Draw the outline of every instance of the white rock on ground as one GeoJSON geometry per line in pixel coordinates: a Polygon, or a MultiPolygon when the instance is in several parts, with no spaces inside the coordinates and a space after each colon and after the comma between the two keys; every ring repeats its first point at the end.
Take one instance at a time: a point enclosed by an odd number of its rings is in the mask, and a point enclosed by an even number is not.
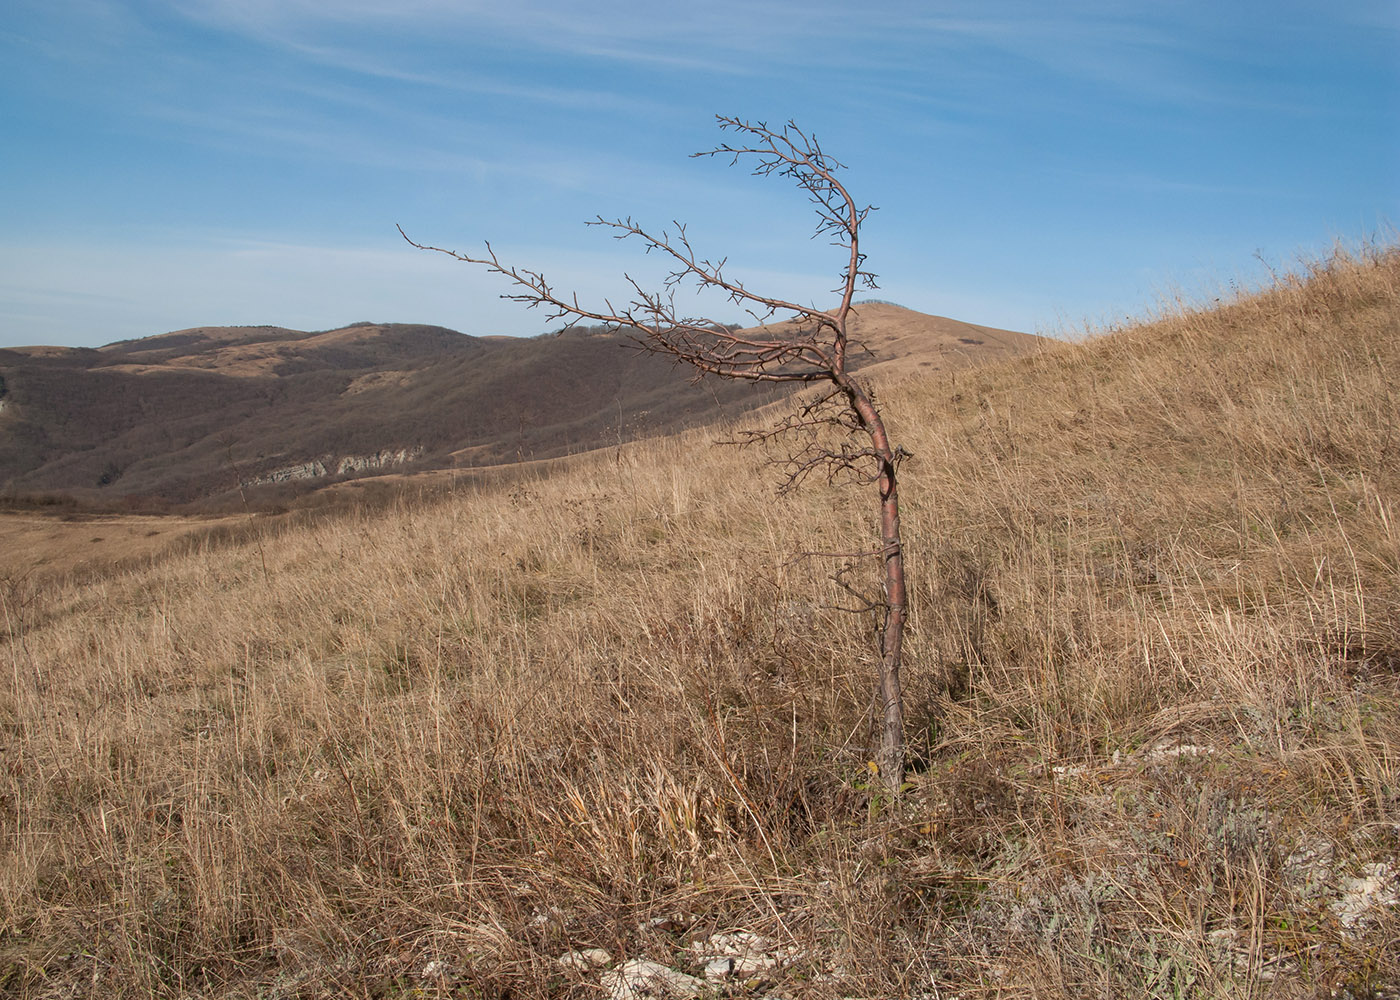
{"type": "Polygon", "coordinates": [[[419,976],[424,979],[445,979],[455,975],[456,971],[450,964],[444,961],[433,959],[425,963],[419,976]]]}
{"type": "Polygon", "coordinates": [[[647,960],[633,959],[616,969],[603,975],[600,983],[614,1000],[688,1000],[707,996],[710,988],[703,980],[647,960]]]}
{"type": "Polygon", "coordinates": [[[572,951],[560,956],[556,961],[562,966],[584,972],[597,967],[608,965],[611,961],[611,956],[606,950],[599,948],[590,948],[572,951]]]}
{"type": "Polygon", "coordinates": [[[1341,886],[1343,896],[1330,905],[1330,909],[1345,929],[1352,930],[1369,918],[1376,915],[1381,908],[1400,905],[1400,874],[1391,865],[1384,863],[1371,863],[1363,866],[1360,877],[1343,879],[1341,886]]]}
{"type": "Polygon", "coordinates": [[[732,977],[749,978],[781,966],[796,956],[795,948],[776,945],[765,938],[750,932],[738,931],[712,935],[709,939],[691,943],[690,949],[698,962],[703,963],[705,979],[715,981],[732,977]]]}

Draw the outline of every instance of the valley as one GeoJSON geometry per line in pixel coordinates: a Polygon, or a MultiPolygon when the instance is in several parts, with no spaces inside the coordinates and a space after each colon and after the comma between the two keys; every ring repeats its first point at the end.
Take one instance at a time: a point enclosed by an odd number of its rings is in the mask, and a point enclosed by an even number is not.
{"type": "MultiPolygon", "coordinates": [[[[6,408],[0,415],[0,499],[14,505],[61,497],[90,511],[232,513],[250,503],[258,510],[283,508],[330,484],[366,475],[474,468],[557,458],[739,416],[780,398],[773,390],[722,380],[694,381],[662,357],[639,350],[627,335],[589,328],[534,338],[472,337],[438,327],[366,323],[328,332],[308,333],[273,327],[199,328],[90,349],[18,348],[0,351],[6,408]]],[[[857,363],[876,378],[954,369],[1035,349],[1041,338],[920,314],[883,302],[861,306],[852,333],[867,348],[857,363]]]]}

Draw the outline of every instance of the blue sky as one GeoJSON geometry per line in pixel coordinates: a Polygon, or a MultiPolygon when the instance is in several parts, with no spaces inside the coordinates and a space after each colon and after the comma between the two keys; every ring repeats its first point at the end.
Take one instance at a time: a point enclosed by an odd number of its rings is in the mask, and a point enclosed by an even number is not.
{"type": "Polygon", "coordinates": [[[501,254],[593,299],[624,292],[623,272],[651,280],[653,262],[582,223],[596,215],[630,216],[655,227],[686,221],[693,241],[762,292],[823,304],[842,261],[811,234],[813,216],[794,187],[688,154],[722,141],[713,114],[798,123],[851,168],[844,177],[857,199],[877,205],[863,236],[883,297],[923,311],[1030,332],[1060,333],[1144,313],[1178,290],[1198,300],[1264,272],[1256,253],[1275,266],[1380,232],[1400,220],[1400,5],[1390,0],[959,2],[728,0],[687,5],[611,0],[589,4],[545,0],[5,0],[0,46],[0,344],[93,345],[198,325],[263,324],[322,330],[361,320],[434,323],[475,334],[543,332],[546,318],[498,298],[504,288],[481,272],[405,245],[395,223],[421,241],[473,251],[489,238],[501,254]]]}

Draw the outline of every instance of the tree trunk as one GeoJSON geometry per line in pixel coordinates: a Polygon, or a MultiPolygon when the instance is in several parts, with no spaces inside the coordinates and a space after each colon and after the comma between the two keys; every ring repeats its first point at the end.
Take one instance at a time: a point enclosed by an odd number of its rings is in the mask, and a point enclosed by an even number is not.
{"type": "Polygon", "coordinates": [[[890,444],[880,413],[866,393],[847,378],[844,384],[851,404],[869,437],[880,468],[878,483],[881,501],[881,555],[884,571],[885,616],[880,636],[881,663],[878,686],[880,709],[880,743],[877,760],[881,779],[891,794],[898,797],[904,780],[905,760],[901,669],[903,632],[907,616],[907,598],[898,501],[897,458],[890,444]]]}
{"type": "Polygon", "coordinates": [[[880,670],[879,689],[882,712],[881,742],[878,763],[881,775],[890,792],[897,797],[903,783],[905,764],[901,668],[903,633],[907,615],[906,588],[900,530],[896,474],[892,460],[886,462],[879,482],[882,500],[881,516],[886,612],[881,638],[882,661],[880,670]]]}

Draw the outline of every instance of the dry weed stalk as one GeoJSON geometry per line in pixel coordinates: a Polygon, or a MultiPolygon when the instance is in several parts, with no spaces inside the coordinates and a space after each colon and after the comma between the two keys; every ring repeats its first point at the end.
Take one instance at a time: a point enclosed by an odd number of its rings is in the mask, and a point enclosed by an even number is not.
{"type": "Polygon", "coordinates": [[[484,258],[421,244],[402,234],[412,246],[439,252],[505,277],[522,291],[502,297],[548,310],[549,319],[590,320],[634,335],[639,346],[694,368],[697,374],[757,382],[821,385],[821,391],[775,427],[746,433],[747,441],[798,440],[786,457],[785,491],[798,486],[812,471],[823,470],[830,479],[845,475],[878,488],[880,507],[880,546],[872,552],[845,553],[850,558],[875,558],[882,566],[880,598],[871,599],[848,587],[863,602],[858,611],[877,611],[880,660],[877,688],[881,722],[878,755],[879,774],[890,794],[898,796],[903,783],[905,764],[901,663],[907,604],[904,551],[900,533],[898,467],[907,452],[892,444],[872,389],[847,369],[848,352],[860,349],[848,337],[848,323],[858,288],[877,288],[860,247],[860,228],[874,206],[860,207],[836,175],[845,166],[824,151],[816,139],[790,122],[780,128],[718,115],[719,128],[741,133],[742,141],[697,154],[753,162],[753,175],[789,177],[807,194],[818,215],[816,234],[845,252],[836,308],[823,310],[755,292],[725,272],[727,261],[701,258],[689,241],[684,224],[655,235],[629,218],[593,222],[670,259],[673,267],[660,291],[650,291],[628,276],[634,298],[620,309],[609,302],[596,309],[581,305],[577,295],[554,290],[541,272],[502,263],[488,241],[484,258]],[[717,320],[687,316],[677,311],[675,291],[690,282],[700,290],[719,291],[759,323],[757,332],[737,331],[717,320]],[[789,318],[782,328],[769,327],[769,321],[780,315],[789,318]],[[832,427],[842,432],[835,442],[824,431],[832,427]]]}

